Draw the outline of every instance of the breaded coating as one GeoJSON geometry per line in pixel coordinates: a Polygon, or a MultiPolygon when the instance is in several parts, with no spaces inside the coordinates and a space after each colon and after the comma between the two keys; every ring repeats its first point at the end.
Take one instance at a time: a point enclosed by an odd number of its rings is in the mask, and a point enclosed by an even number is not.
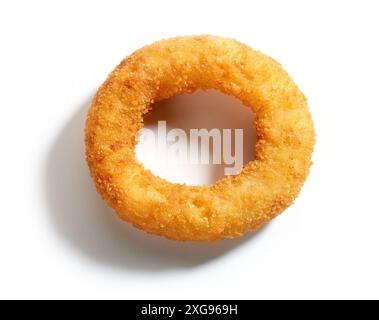
{"type": "Polygon", "coordinates": [[[163,40],[147,46],[135,52],[120,63],[97,92],[88,113],[85,136],[87,159],[91,174],[99,193],[121,218],[150,233],[181,241],[216,241],[241,235],[248,231],[255,231],[289,206],[297,196],[309,172],[315,137],[314,127],[305,97],[281,65],[271,58],[234,40],[207,35],[179,37],[163,40]],[[247,164],[238,175],[227,176],[211,185],[199,186],[171,183],[155,175],[144,167],[136,158],[134,150],[137,143],[136,133],[143,127],[143,118],[153,103],[181,93],[189,93],[199,88],[215,89],[239,99],[256,114],[257,141],[256,146],[256,159],[247,164]]]}

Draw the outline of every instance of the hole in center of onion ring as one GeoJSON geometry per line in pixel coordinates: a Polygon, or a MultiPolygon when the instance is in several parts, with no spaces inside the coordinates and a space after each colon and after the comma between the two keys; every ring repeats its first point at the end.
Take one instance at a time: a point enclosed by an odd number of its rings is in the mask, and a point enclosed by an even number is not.
{"type": "Polygon", "coordinates": [[[183,94],[154,104],[151,111],[144,118],[144,129],[136,148],[136,156],[144,166],[158,176],[174,183],[184,183],[188,185],[204,185],[211,184],[220,179],[226,174],[237,174],[250,161],[255,159],[256,132],[254,122],[254,114],[251,109],[245,106],[236,98],[214,90],[199,90],[191,94],[183,94]]]}

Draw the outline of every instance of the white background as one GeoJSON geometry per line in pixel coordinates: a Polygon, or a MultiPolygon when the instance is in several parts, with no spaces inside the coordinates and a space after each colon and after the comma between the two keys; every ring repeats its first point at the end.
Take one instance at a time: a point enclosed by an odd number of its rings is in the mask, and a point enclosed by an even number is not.
{"type": "Polygon", "coordinates": [[[181,1],[61,1],[3,1],[0,5],[0,171],[0,298],[274,298],[379,298],[379,214],[378,195],[379,163],[378,142],[379,6],[377,1],[181,1]],[[123,57],[144,45],[165,37],[205,33],[233,37],[281,61],[308,98],[318,136],[311,173],[296,203],[257,234],[215,244],[181,244],[145,234],[119,221],[96,194],[84,160],[83,129],[86,110],[96,89],[123,57]]]}

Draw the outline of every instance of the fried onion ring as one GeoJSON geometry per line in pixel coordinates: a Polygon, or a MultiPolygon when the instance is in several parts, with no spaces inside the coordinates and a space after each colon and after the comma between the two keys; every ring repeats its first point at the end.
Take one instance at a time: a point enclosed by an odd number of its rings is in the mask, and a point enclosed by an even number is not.
{"type": "Polygon", "coordinates": [[[248,231],[255,231],[289,206],[297,196],[309,172],[315,137],[314,127],[305,97],[284,69],[273,59],[234,40],[211,36],[186,36],[163,40],[147,46],[135,52],[120,63],[97,92],[88,113],[85,136],[87,160],[92,177],[100,194],[121,218],[150,233],[181,241],[216,241],[241,235],[248,231]],[[238,175],[227,176],[211,185],[199,186],[171,183],[153,174],[136,159],[134,149],[138,141],[136,134],[143,126],[143,116],[150,110],[153,103],[183,93],[190,93],[199,88],[204,89],[215,89],[238,98],[256,114],[257,141],[256,146],[256,159],[248,163],[238,175]]]}

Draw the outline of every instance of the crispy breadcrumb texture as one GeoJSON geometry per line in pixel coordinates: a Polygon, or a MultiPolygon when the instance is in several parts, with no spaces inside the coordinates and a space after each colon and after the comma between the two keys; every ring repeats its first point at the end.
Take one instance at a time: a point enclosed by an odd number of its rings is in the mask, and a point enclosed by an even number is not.
{"type": "Polygon", "coordinates": [[[216,241],[241,235],[248,231],[255,231],[289,206],[297,196],[309,172],[315,137],[314,127],[305,97],[283,68],[273,59],[234,40],[207,35],[179,37],[163,40],[147,46],[135,52],[120,63],[97,92],[88,113],[85,135],[87,160],[92,177],[100,194],[121,218],[150,233],[181,241],[216,241]],[[134,150],[137,143],[136,132],[143,127],[143,117],[151,108],[152,103],[183,93],[189,93],[199,88],[204,89],[215,89],[238,98],[256,114],[256,126],[258,138],[256,146],[256,159],[247,164],[238,175],[225,177],[211,185],[199,186],[171,183],[153,174],[137,160],[134,150]]]}

